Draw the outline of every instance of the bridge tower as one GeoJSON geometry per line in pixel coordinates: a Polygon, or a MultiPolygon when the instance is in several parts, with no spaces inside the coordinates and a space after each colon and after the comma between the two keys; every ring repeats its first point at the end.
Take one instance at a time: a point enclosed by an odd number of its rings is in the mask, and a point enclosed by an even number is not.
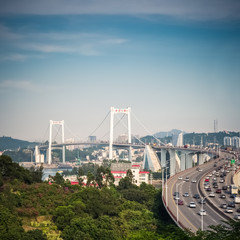
{"type": "MultiPolygon", "coordinates": [[[[112,159],[113,157],[112,151],[113,149],[113,132],[114,116],[115,114],[119,114],[119,113],[123,114],[127,114],[128,116],[128,143],[131,144],[131,117],[130,119],[131,108],[129,107],[125,109],[119,109],[112,107],[110,109],[111,114],[110,119],[110,131],[109,148],[109,159],[112,159]]],[[[131,161],[131,145],[129,148],[129,161],[131,161]]]]}
{"type": "MultiPolygon", "coordinates": [[[[49,166],[52,162],[52,153],[51,155],[52,151],[52,126],[55,125],[60,125],[62,130],[62,143],[64,143],[64,120],[60,121],[58,121],[50,120],[50,126],[49,139],[49,143],[48,160],[48,164],[49,166]]],[[[63,146],[62,149],[62,158],[64,164],[65,162],[65,146],[63,146]]]]}

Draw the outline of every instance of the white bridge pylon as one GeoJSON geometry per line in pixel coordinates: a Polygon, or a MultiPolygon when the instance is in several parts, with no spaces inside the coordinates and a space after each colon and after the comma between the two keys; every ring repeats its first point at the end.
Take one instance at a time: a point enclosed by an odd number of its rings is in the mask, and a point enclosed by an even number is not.
{"type": "MultiPolygon", "coordinates": [[[[117,114],[127,114],[128,116],[128,143],[131,144],[131,117],[130,119],[131,108],[129,107],[125,109],[120,109],[112,107],[110,109],[111,114],[110,119],[110,130],[109,147],[109,159],[112,159],[113,157],[113,133],[114,115],[117,114]]],[[[129,161],[131,161],[131,147],[129,147],[129,161]]]]}
{"type": "MultiPolygon", "coordinates": [[[[50,120],[50,126],[49,139],[49,143],[48,160],[48,164],[49,166],[52,162],[52,126],[55,125],[60,125],[62,130],[62,143],[64,143],[64,120],[60,121],[58,121],[50,120]]],[[[63,146],[62,149],[62,160],[64,164],[65,162],[65,146],[63,146]]]]}

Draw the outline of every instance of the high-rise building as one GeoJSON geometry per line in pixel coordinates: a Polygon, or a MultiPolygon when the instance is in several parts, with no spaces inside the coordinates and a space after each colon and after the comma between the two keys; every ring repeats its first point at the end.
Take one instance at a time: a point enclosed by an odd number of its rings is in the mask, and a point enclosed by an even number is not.
{"type": "Polygon", "coordinates": [[[214,120],[214,131],[215,133],[218,132],[218,120],[214,120]]]}
{"type": "Polygon", "coordinates": [[[88,136],[88,139],[90,143],[95,143],[96,141],[96,136],[88,136]]]}
{"type": "Polygon", "coordinates": [[[232,145],[232,141],[231,137],[224,137],[224,146],[231,146],[232,145]]]}
{"type": "Polygon", "coordinates": [[[183,146],[183,133],[178,133],[180,134],[176,134],[172,136],[172,142],[173,146],[179,146],[177,147],[183,146]]]}
{"type": "Polygon", "coordinates": [[[232,137],[232,146],[238,148],[240,147],[240,138],[238,137],[232,137]]]}

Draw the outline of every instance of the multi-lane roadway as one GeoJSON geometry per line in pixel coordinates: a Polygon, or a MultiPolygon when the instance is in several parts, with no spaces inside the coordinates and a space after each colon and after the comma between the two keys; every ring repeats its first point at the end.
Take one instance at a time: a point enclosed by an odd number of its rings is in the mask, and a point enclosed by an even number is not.
{"type": "MultiPolygon", "coordinates": [[[[193,232],[196,232],[199,228],[204,230],[208,229],[210,225],[216,225],[221,223],[229,219],[229,214],[225,214],[219,207],[223,200],[224,199],[219,199],[219,195],[215,193],[216,189],[212,188],[213,191],[216,197],[214,198],[209,197],[209,192],[204,190],[204,181],[206,176],[213,172],[216,167],[224,166],[225,162],[226,161],[222,160],[216,159],[197,167],[191,168],[177,174],[170,178],[167,182],[164,187],[163,195],[163,199],[166,207],[169,213],[178,225],[183,228],[188,229],[193,232]],[[174,192],[178,192],[178,195],[183,204],[184,205],[178,205],[174,192]],[[205,209],[206,215],[200,215],[199,213],[201,209],[205,209]],[[189,207],[190,202],[194,202],[197,207],[189,207]],[[199,203],[202,198],[205,198],[206,203],[203,204],[199,203]],[[199,198],[194,198],[195,194],[199,194],[199,198]],[[189,196],[184,196],[184,193],[188,193],[189,196]],[[196,170],[200,167],[200,171],[196,170]]],[[[223,185],[231,184],[231,172],[229,172],[226,177],[224,183],[219,183],[219,189],[223,185]]]]}

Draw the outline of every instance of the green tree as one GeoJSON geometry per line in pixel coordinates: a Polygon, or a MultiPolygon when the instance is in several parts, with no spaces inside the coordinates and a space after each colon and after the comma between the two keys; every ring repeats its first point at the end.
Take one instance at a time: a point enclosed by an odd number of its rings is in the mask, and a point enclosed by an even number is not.
{"type": "Polygon", "coordinates": [[[96,185],[95,184],[95,178],[93,174],[89,171],[87,175],[87,182],[86,186],[88,186],[88,187],[92,184],[96,185]]]}
{"type": "Polygon", "coordinates": [[[62,230],[68,225],[69,225],[72,219],[75,215],[73,211],[73,207],[71,206],[61,206],[57,207],[54,214],[53,219],[58,228],[58,229],[62,230]]]}
{"type": "Polygon", "coordinates": [[[0,239],[9,240],[17,240],[24,239],[25,234],[23,228],[22,228],[20,220],[14,215],[6,208],[5,207],[0,205],[0,239]]]}
{"type": "Polygon", "coordinates": [[[41,230],[37,229],[33,230],[31,230],[26,233],[26,240],[47,240],[47,238],[46,234],[44,234],[41,230]]]}

